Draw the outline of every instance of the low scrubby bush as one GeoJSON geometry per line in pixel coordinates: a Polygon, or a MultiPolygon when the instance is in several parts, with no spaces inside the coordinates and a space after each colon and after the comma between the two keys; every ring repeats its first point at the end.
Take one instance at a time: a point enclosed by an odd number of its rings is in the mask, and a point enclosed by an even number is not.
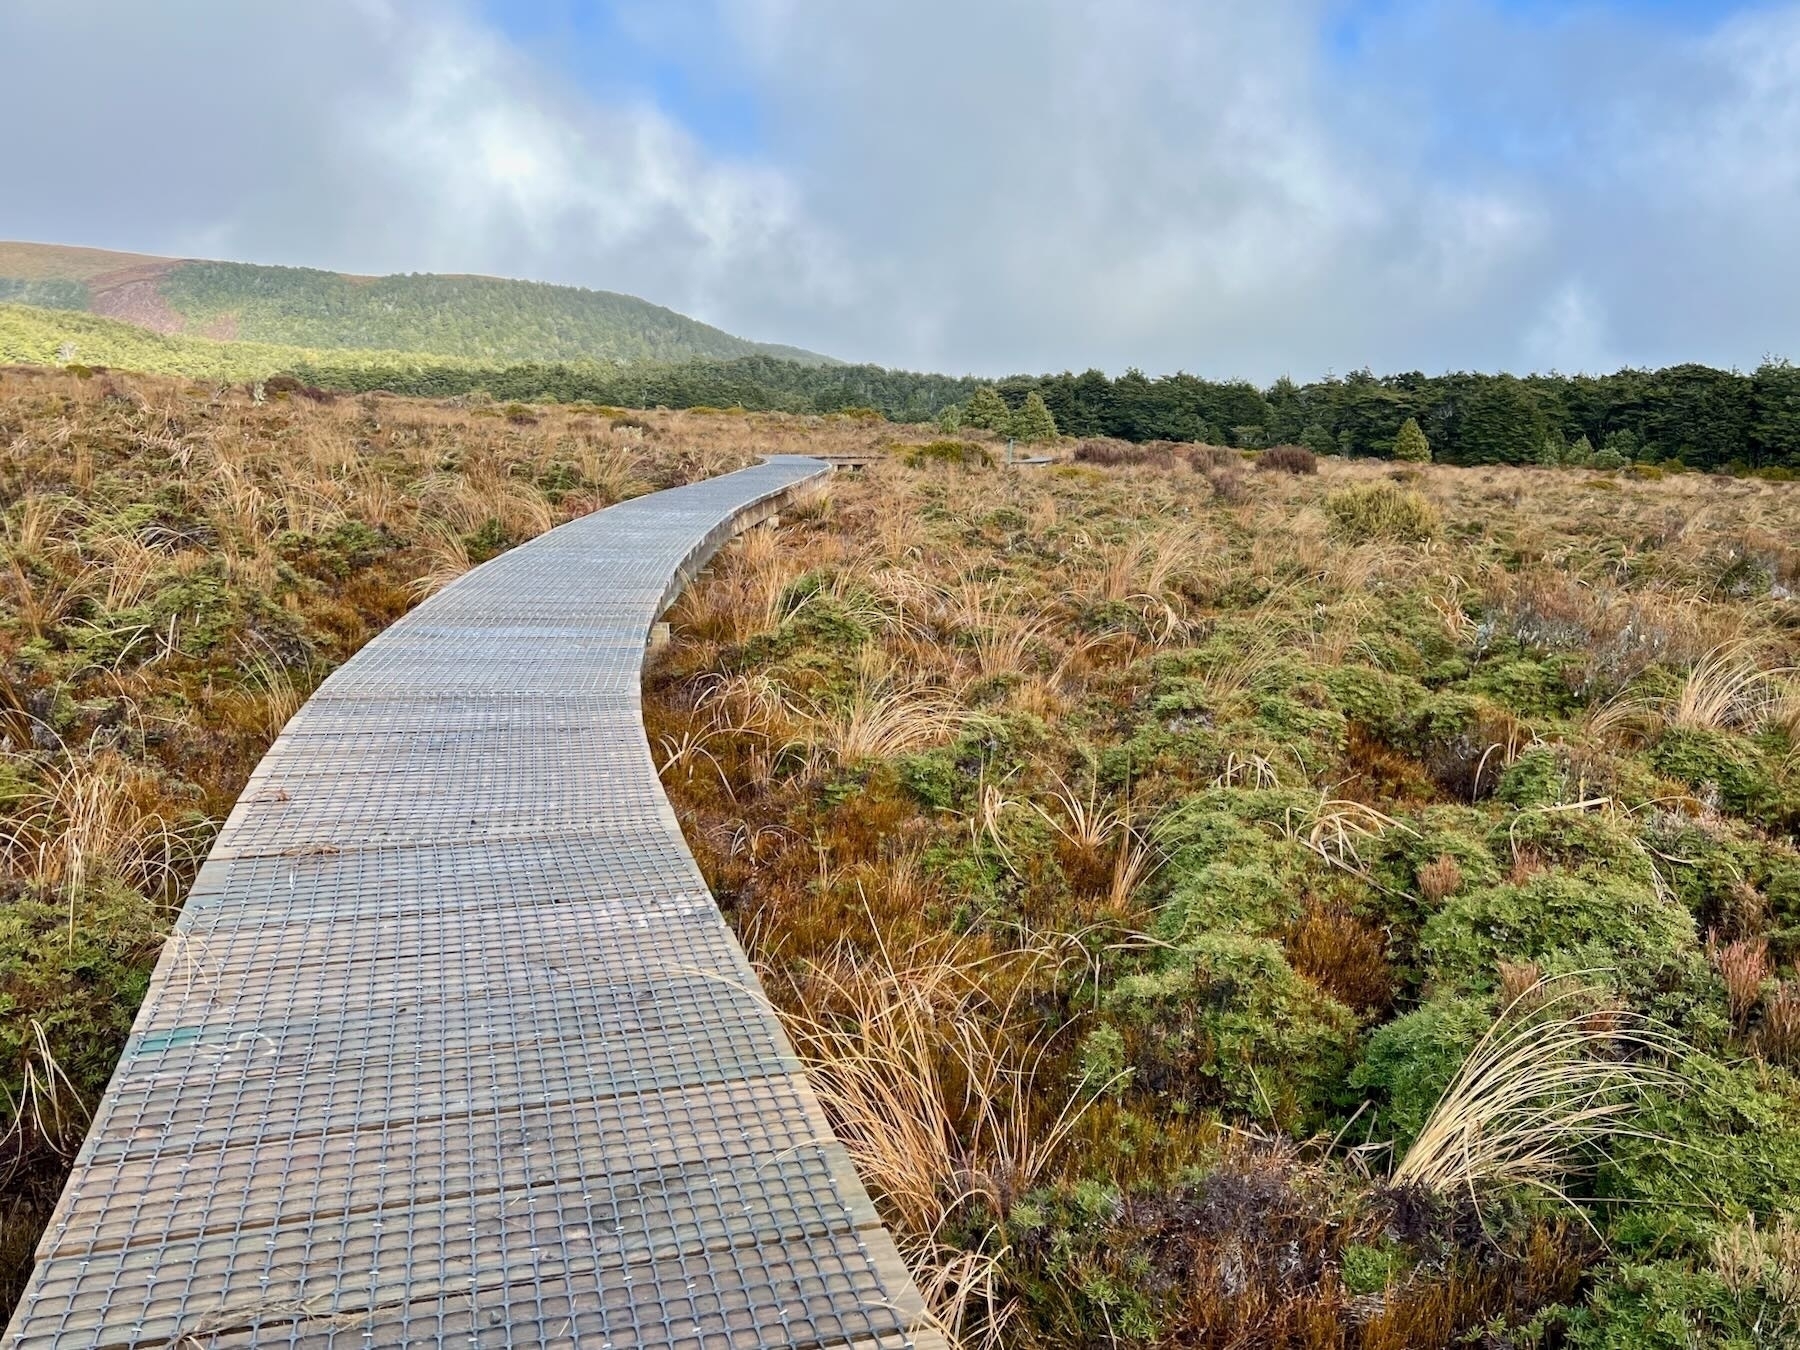
{"type": "Polygon", "coordinates": [[[1331,493],[1326,500],[1326,509],[1334,528],[1340,535],[1357,541],[1390,540],[1402,542],[1418,542],[1435,537],[1441,524],[1436,508],[1419,493],[1387,482],[1348,487],[1331,493]]]}
{"type": "Polygon", "coordinates": [[[910,468],[933,464],[953,464],[968,467],[985,467],[992,464],[992,456],[985,448],[973,442],[951,439],[943,439],[908,448],[904,453],[904,461],[910,468]]]}
{"type": "Polygon", "coordinates": [[[1077,462],[1109,467],[1127,467],[1146,466],[1164,469],[1172,469],[1176,463],[1175,448],[1167,442],[1134,443],[1106,438],[1084,440],[1077,445],[1073,457],[1077,462]]]}
{"type": "Polygon", "coordinates": [[[1258,455],[1255,461],[1255,468],[1262,471],[1281,472],[1293,475],[1309,475],[1318,473],[1317,457],[1311,450],[1295,445],[1281,445],[1269,449],[1258,455]]]}

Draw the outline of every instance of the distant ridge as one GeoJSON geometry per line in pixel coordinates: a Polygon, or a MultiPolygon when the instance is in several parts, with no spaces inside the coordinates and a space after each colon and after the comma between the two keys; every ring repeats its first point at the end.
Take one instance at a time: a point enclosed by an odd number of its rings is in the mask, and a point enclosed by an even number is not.
{"type": "Polygon", "coordinates": [[[565,361],[630,362],[767,356],[809,365],[837,364],[830,358],[793,347],[749,341],[627,294],[481,276],[425,274],[362,277],[314,269],[161,257],[63,245],[0,241],[0,302],[90,312],[159,333],[310,348],[402,351],[488,362],[565,361]]]}

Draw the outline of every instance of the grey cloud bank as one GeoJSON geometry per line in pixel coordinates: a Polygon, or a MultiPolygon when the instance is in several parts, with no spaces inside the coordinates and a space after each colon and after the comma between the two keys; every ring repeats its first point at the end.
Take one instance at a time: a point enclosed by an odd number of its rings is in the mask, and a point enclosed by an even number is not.
{"type": "Polygon", "coordinates": [[[0,10],[0,109],[23,133],[10,146],[0,236],[372,271],[481,271],[629,291],[749,336],[888,364],[990,373],[1099,365],[1267,378],[1353,368],[1589,369],[1684,360],[1750,365],[1767,352],[1800,354],[1800,5],[1762,6],[1695,36],[1595,12],[1553,22],[1509,20],[1476,3],[1389,7],[1368,29],[1353,61],[1329,54],[1318,37],[1329,10],[1305,0],[1214,6],[1163,0],[917,0],[905,6],[774,0],[634,9],[643,30],[704,70],[731,69],[765,113],[755,160],[713,154],[664,110],[572,81],[510,44],[474,12],[401,0],[314,0],[302,9],[196,0],[16,0],[0,10]]]}

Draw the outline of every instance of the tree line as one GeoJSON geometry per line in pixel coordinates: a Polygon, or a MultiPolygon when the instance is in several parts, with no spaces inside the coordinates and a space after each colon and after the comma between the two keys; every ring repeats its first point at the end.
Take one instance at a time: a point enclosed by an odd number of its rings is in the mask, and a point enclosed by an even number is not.
{"type": "Polygon", "coordinates": [[[1691,468],[1800,467],[1800,367],[1771,358],[1749,374],[1690,364],[1658,370],[1623,370],[1611,375],[1402,374],[1378,377],[1367,371],[1301,384],[1285,377],[1264,390],[1244,381],[1210,381],[1184,373],[1152,379],[1133,369],[1114,379],[1099,372],[1002,379],[995,387],[1015,406],[1030,392],[1039,392],[1065,435],[1202,442],[1249,448],[1294,443],[1325,453],[1393,458],[1405,423],[1415,421],[1438,462],[1472,465],[1577,462],[1587,456],[1653,463],[1678,461],[1691,468]]]}
{"type": "Polygon", "coordinates": [[[811,366],[761,353],[725,360],[507,363],[451,359],[407,352],[305,350],[161,335],[74,311],[0,304],[0,360],[104,364],[205,378],[250,379],[283,372],[329,389],[445,397],[481,392],[506,401],[585,401],[623,406],[716,406],[812,414],[872,409],[897,422],[959,421],[996,428],[1047,425],[1029,405],[1037,394],[1057,431],[1066,436],[1201,442],[1251,449],[1298,443],[1318,453],[1394,457],[1406,422],[1416,422],[1433,460],[1455,464],[1678,462],[1694,469],[1800,468],[1800,367],[1772,358],[1748,373],[1690,364],[1601,375],[1373,374],[1365,370],[1302,384],[1284,377],[1264,389],[1244,380],[1215,381],[1184,373],[1152,378],[1133,368],[1114,378],[1095,370],[989,381],[860,365],[811,366]],[[985,389],[1007,406],[1004,418],[976,391],[985,389]]]}

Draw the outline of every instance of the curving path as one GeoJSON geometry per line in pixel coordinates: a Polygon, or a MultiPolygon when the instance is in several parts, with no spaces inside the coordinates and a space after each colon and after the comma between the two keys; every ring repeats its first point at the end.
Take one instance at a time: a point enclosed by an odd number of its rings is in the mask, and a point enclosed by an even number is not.
{"type": "Polygon", "coordinates": [[[625,503],[561,527],[474,570],[395,624],[337,671],[294,718],[257,769],[198,877],[47,1234],[5,1347],[240,1346],[935,1346],[920,1301],[686,848],[651,761],[640,718],[639,674],[649,626],[724,539],[772,515],[786,492],[826,472],[816,460],[780,456],[735,474],[625,503]]]}

